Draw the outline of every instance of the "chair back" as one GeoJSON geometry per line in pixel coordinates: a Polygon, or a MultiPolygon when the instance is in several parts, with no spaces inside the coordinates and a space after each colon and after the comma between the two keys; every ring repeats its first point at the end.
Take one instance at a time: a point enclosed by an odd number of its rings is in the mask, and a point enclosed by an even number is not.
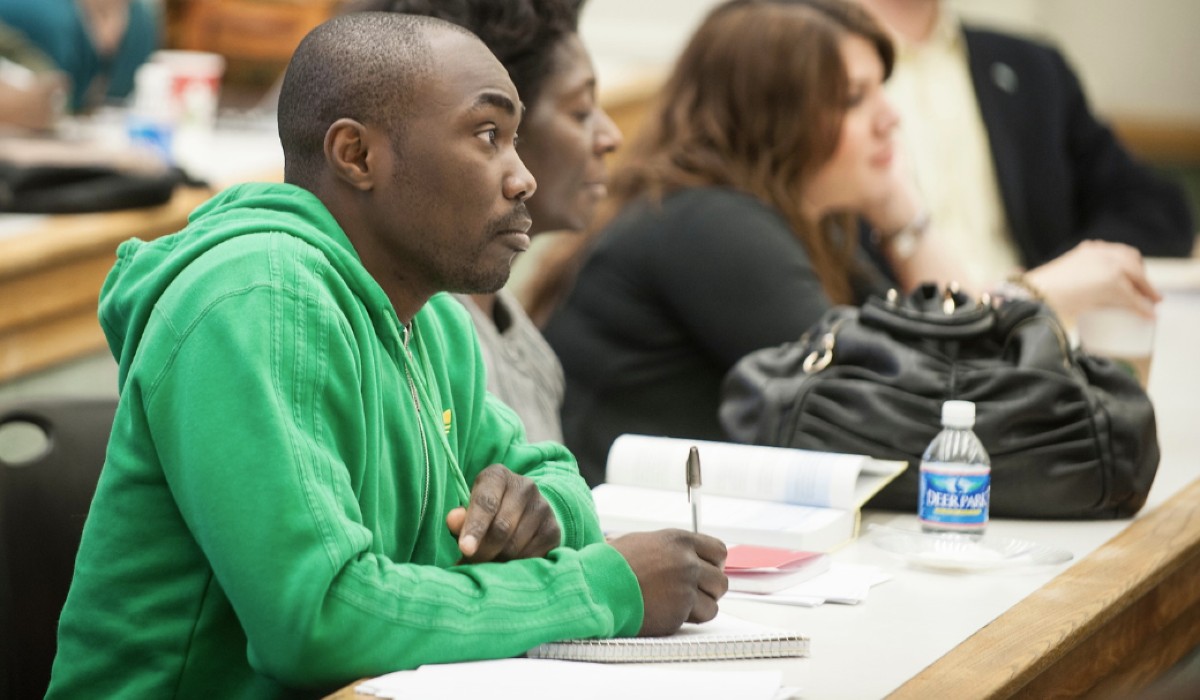
{"type": "Polygon", "coordinates": [[[45,696],[56,648],[57,624],[72,578],[83,526],[104,460],[116,406],[116,398],[67,398],[18,401],[0,405],[0,697],[29,698],[45,696]],[[19,461],[13,461],[13,453],[24,453],[19,461]]]}

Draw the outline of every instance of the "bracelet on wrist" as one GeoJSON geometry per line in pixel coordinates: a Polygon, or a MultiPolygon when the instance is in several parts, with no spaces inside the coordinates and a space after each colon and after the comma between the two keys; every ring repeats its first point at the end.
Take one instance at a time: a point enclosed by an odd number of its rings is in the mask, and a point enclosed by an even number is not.
{"type": "Polygon", "coordinates": [[[901,260],[906,260],[914,254],[920,239],[930,227],[931,221],[931,216],[928,210],[922,210],[907,224],[894,232],[883,232],[872,227],[871,234],[871,242],[878,249],[890,248],[893,256],[901,260]]]}
{"type": "Polygon", "coordinates": [[[993,295],[1002,299],[1009,300],[1017,299],[1021,300],[1044,301],[1045,297],[1041,290],[1029,281],[1025,273],[1013,273],[991,291],[993,295]]]}

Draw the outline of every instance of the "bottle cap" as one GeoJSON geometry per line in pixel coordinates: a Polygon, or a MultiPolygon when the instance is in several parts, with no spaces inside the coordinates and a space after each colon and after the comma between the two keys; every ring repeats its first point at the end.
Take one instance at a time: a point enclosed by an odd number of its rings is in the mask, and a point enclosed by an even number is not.
{"type": "Polygon", "coordinates": [[[975,422],[975,403],[968,401],[951,400],[943,403],[941,421],[943,426],[958,428],[971,428],[975,422]]]}

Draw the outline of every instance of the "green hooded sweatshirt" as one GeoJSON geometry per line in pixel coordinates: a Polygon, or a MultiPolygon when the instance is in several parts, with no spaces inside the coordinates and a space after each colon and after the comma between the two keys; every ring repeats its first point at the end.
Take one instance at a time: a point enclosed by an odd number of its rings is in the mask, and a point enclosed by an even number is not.
{"type": "Polygon", "coordinates": [[[61,619],[50,698],[263,698],[314,695],[360,678],[431,663],[515,656],[542,642],[573,637],[630,636],[640,630],[643,604],[636,578],[620,554],[604,543],[586,486],[566,448],[553,443],[527,444],[517,416],[487,393],[484,368],[470,319],[458,301],[441,293],[424,306],[406,331],[332,216],[312,194],[288,185],[249,184],[229,189],[196,210],[184,231],[149,243],[134,239],[122,245],[101,294],[100,319],[119,367],[120,401],[102,475],[86,522],[72,586],[61,619]],[[557,515],[564,540],[546,558],[457,566],[460,552],[444,521],[449,510],[464,504],[478,472],[496,462],[533,479],[557,515]]]}

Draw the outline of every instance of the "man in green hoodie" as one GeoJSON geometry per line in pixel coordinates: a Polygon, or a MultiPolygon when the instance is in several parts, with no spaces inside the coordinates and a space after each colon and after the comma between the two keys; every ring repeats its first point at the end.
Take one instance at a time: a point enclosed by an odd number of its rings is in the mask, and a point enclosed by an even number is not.
{"type": "Polygon", "coordinates": [[[485,392],[486,379],[471,321],[459,303],[441,291],[490,292],[503,285],[514,257],[528,245],[526,204],[536,185],[514,150],[522,105],[503,67],[471,33],[436,19],[367,13],[344,16],[319,27],[298,47],[284,81],[278,110],[287,184],[234,186],[197,210],[183,232],[150,243],[126,242],[102,291],[100,319],[119,364],[121,398],[106,462],[82,540],[74,581],[62,616],[50,697],[276,697],[327,690],[359,678],[428,663],[515,656],[542,642],[564,638],[670,634],[684,622],[711,620],[726,586],[723,545],[715,539],[678,530],[633,534],[606,544],[572,455],[553,443],[528,444],[516,415],[485,392]]]}

